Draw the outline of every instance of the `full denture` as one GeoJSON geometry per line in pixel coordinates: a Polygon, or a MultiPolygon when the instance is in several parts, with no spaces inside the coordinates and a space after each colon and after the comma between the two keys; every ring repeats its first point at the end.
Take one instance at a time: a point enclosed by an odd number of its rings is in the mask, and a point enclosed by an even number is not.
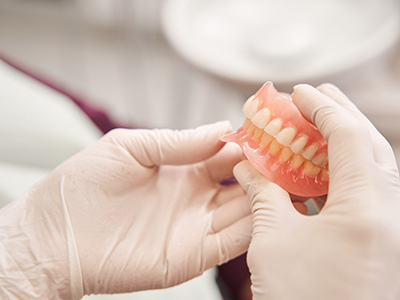
{"type": "MultiPolygon", "coordinates": [[[[257,158],[249,159],[261,172],[273,181],[280,175],[282,176],[289,173],[293,177],[293,181],[297,181],[300,177],[305,182],[315,185],[315,194],[321,194],[326,193],[329,179],[327,144],[314,125],[305,120],[301,114],[291,101],[290,95],[277,92],[269,81],[254,95],[249,98],[243,106],[243,112],[246,117],[243,125],[235,134],[235,138],[227,141],[235,141],[242,147],[247,158],[252,151],[257,158]],[[261,165],[262,159],[269,161],[268,171],[262,172],[266,168],[261,165]],[[276,108],[278,101],[287,105],[283,111],[276,108]],[[270,174],[279,169],[280,174],[270,174]]],[[[302,194],[296,188],[295,193],[302,194]]]]}

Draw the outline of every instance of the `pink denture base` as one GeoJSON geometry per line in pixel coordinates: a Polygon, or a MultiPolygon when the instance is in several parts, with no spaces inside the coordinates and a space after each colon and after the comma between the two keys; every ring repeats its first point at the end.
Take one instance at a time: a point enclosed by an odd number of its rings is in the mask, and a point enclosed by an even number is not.
{"type": "Polygon", "coordinates": [[[270,154],[268,150],[260,146],[258,142],[254,141],[241,127],[239,130],[233,133],[225,135],[221,140],[227,142],[235,142],[241,147],[244,154],[253,166],[263,175],[273,182],[279,185],[288,192],[295,195],[306,197],[314,197],[327,194],[328,186],[328,181],[321,180],[319,177],[311,178],[304,174],[301,168],[293,169],[290,162],[281,162],[279,156],[270,154]]]}
{"type": "MultiPolygon", "coordinates": [[[[288,192],[295,195],[306,197],[314,197],[327,194],[328,190],[329,181],[322,179],[320,174],[313,178],[306,175],[303,171],[303,167],[294,168],[289,160],[284,162],[280,160],[280,156],[272,154],[249,134],[242,127],[235,132],[226,135],[220,139],[226,142],[235,142],[241,147],[244,154],[253,166],[261,173],[270,180],[279,185],[288,192]]],[[[288,94],[278,92],[273,86],[271,82],[267,82],[255,95],[255,99],[259,102],[259,110],[265,107],[269,109],[271,113],[271,120],[275,118],[280,118],[283,122],[282,128],[289,127],[294,127],[297,131],[296,138],[305,134],[309,137],[307,145],[310,145],[314,143],[318,145],[318,153],[327,151],[327,144],[315,126],[304,118],[293,102],[291,96],[288,94]]]]}

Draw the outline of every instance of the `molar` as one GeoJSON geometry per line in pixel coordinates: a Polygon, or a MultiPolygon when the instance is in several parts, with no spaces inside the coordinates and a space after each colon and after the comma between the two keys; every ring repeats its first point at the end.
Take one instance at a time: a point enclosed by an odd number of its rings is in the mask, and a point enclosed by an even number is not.
{"type": "Polygon", "coordinates": [[[254,95],[247,100],[243,106],[242,110],[245,116],[250,119],[256,114],[257,110],[258,110],[259,102],[257,99],[255,99],[254,95]]]}
{"type": "Polygon", "coordinates": [[[289,146],[293,140],[296,134],[296,129],[292,127],[288,127],[283,129],[277,134],[276,138],[279,143],[285,146],[289,146]]]}
{"type": "Polygon", "coordinates": [[[278,118],[274,119],[270,122],[269,123],[264,129],[264,131],[272,136],[276,136],[279,132],[282,126],[282,120],[278,118]]]}
{"type": "Polygon", "coordinates": [[[314,178],[318,175],[322,168],[315,165],[310,161],[305,161],[304,163],[303,170],[306,175],[312,178],[314,178]]]}
{"type": "Polygon", "coordinates": [[[326,181],[329,181],[329,173],[328,169],[324,168],[323,167],[321,171],[320,175],[321,173],[321,178],[326,181]]]}
{"type": "Polygon", "coordinates": [[[306,159],[311,161],[317,151],[319,146],[317,145],[319,144],[313,144],[304,149],[303,153],[302,151],[302,156],[306,159]]]}
{"type": "Polygon", "coordinates": [[[316,154],[312,160],[313,163],[318,166],[323,167],[328,163],[328,156],[326,152],[322,152],[317,154],[316,154]]]}
{"type": "Polygon", "coordinates": [[[257,112],[252,118],[251,120],[253,124],[262,129],[267,125],[270,120],[271,114],[270,110],[267,108],[263,108],[257,112]]]}
{"type": "Polygon", "coordinates": [[[291,143],[290,147],[293,152],[297,154],[301,152],[304,148],[308,141],[308,137],[307,135],[303,135],[295,140],[291,143]]]}

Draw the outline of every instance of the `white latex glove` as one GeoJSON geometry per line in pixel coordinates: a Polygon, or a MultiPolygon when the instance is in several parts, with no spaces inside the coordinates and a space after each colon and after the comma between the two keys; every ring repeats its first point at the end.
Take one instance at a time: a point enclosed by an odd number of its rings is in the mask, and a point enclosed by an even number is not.
{"type": "Polygon", "coordinates": [[[248,263],[251,273],[253,299],[294,299],[298,300],[343,299],[400,299],[400,184],[398,171],[391,147],[372,125],[345,96],[333,85],[325,84],[316,89],[306,85],[295,86],[293,97],[294,101],[306,118],[315,124],[328,142],[330,181],[329,191],[326,203],[318,215],[306,216],[298,213],[293,207],[286,192],[262,176],[245,161],[238,164],[233,172],[251,198],[253,217],[253,233],[248,255],[248,263]]]}
{"type": "Polygon", "coordinates": [[[241,150],[228,145],[221,150],[223,143],[218,139],[232,128],[227,121],[190,130],[179,131],[165,130],[115,130],[105,136],[96,144],[68,160],[35,186],[22,198],[0,210],[0,299],[76,299],[90,293],[117,293],[172,286],[199,275],[205,270],[234,258],[247,250],[251,234],[251,218],[248,197],[239,185],[222,186],[218,183],[223,179],[233,176],[233,166],[241,160],[241,150]]]}

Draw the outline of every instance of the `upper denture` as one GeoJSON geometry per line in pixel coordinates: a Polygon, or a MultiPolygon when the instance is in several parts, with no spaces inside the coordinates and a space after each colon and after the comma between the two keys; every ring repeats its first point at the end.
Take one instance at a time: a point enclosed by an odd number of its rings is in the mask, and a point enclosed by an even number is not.
{"type": "MultiPolygon", "coordinates": [[[[304,164],[304,171],[308,176],[315,177],[315,173],[319,173],[321,169],[327,166],[328,158],[326,151],[320,143],[314,141],[310,141],[309,137],[306,132],[303,132],[305,127],[299,129],[285,120],[281,117],[274,117],[273,113],[270,108],[265,106],[265,101],[260,101],[257,97],[253,95],[246,102],[243,107],[243,113],[247,118],[243,127],[252,138],[265,148],[268,146],[269,152],[273,155],[280,153],[280,158],[283,163],[292,158],[291,163],[293,168],[297,169],[300,165],[304,164]]],[[[325,171],[322,177],[326,177],[327,173],[325,171]]]]}
{"type": "Polygon", "coordinates": [[[222,141],[238,143],[253,166],[265,176],[282,187],[289,192],[300,196],[313,197],[326,194],[328,190],[329,178],[327,144],[316,127],[305,119],[299,110],[294,104],[289,94],[281,93],[274,89],[272,83],[268,82],[254,95],[249,98],[243,106],[243,112],[246,118],[242,128],[235,132],[222,137],[222,141]]]}

